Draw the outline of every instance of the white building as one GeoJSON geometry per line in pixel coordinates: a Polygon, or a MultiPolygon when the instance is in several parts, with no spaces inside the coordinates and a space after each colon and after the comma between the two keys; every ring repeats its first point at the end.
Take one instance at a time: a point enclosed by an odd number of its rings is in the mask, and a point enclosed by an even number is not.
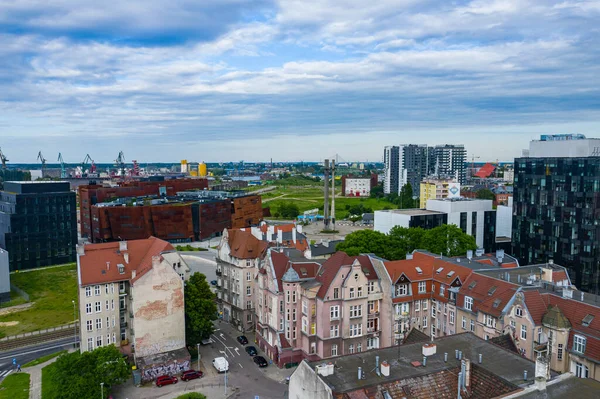
{"type": "Polygon", "coordinates": [[[11,290],[10,285],[9,262],[9,255],[7,251],[0,249],[0,303],[10,300],[10,292],[11,290]]]}
{"type": "Polygon", "coordinates": [[[399,209],[395,210],[389,210],[375,211],[374,220],[374,230],[385,234],[389,234],[390,230],[394,227],[398,226],[407,228],[416,227],[421,227],[426,229],[440,226],[446,223],[447,217],[443,212],[432,211],[424,209],[399,209]]]}
{"type": "Polygon", "coordinates": [[[528,157],[535,158],[571,157],[596,157],[600,156],[600,138],[593,138],[589,139],[581,134],[561,134],[557,135],[542,135],[540,140],[531,140],[528,157]]]}
{"type": "Polygon", "coordinates": [[[507,206],[503,205],[498,205],[496,210],[497,214],[496,223],[496,237],[511,237],[512,232],[512,228],[513,198],[509,197],[507,206]]]}

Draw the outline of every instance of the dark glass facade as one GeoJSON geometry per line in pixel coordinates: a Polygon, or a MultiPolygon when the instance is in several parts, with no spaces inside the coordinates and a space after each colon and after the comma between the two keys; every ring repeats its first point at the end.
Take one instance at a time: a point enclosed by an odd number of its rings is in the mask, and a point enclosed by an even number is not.
{"type": "Polygon", "coordinates": [[[409,224],[409,228],[419,227],[425,229],[431,229],[447,224],[447,218],[448,218],[447,214],[439,213],[441,214],[421,215],[411,216],[409,224]]]}
{"type": "Polygon", "coordinates": [[[75,247],[77,239],[76,194],[70,191],[69,183],[59,182],[29,182],[23,183],[5,182],[5,191],[0,191],[0,246],[9,252],[9,263],[11,271],[20,270],[72,262],[76,259],[75,247]]]}
{"type": "Polygon", "coordinates": [[[586,157],[584,158],[516,158],[515,163],[512,251],[522,264],[542,263],[552,259],[556,263],[568,268],[572,280],[578,288],[587,291],[595,291],[598,285],[600,258],[600,157],[586,157]]]}

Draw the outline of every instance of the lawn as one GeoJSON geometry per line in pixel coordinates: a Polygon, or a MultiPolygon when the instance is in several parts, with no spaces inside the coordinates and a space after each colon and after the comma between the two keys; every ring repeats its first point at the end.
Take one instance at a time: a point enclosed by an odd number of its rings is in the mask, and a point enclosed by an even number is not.
{"type": "Polygon", "coordinates": [[[30,379],[30,375],[26,373],[13,373],[6,377],[0,385],[0,399],[29,399],[30,379]]]}
{"type": "Polygon", "coordinates": [[[27,303],[27,300],[14,291],[10,291],[10,301],[1,303],[0,308],[3,308],[15,306],[27,303]]]}
{"type": "Polygon", "coordinates": [[[74,317],[72,300],[77,301],[77,280],[75,263],[62,266],[46,268],[27,272],[15,273],[11,275],[11,282],[29,294],[33,306],[26,310],[6,315],[0,317],[0,323],[18,322],[15,325],[0,327],[0,332],[8,336],[29,332],[72,323],[74,317]]]}
{"type": "Polygon", "coordinates": [[[63,350],[56,353],[50,354],[39,358],[23,365],[22,368],[31,367],[40,364],[44,363],[52,359],[68,352],[67,350],[63,350]]]}
{"type": "Polygon", "coordinates": [[[52,399],[60,397],[60,387],[53,384],[51,373],[53,373],[56,362],[46,366],[42,368],[42,399],[52,399]]]}

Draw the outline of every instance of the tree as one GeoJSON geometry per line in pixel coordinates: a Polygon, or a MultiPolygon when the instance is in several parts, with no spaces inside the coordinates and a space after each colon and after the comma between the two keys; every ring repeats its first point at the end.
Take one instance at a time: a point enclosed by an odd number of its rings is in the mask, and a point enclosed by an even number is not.
{"type": "Polygon", "coordinates": [[[298,206],[296,204],[289,202],[284,202],[279,206],[278,211],[279,215],[284,218],[295,219],[300,213],[298,206]]]}
{"type": "Polygon", "coordinates": [[[185,288],[185,310],[186,332],[186,341],[188,345],[195,345],[204,339],[208,338],[214,331],[214,326],[212,322],[217,319],[217,307],[215,301],[215,294],[212,292],[204,274],[200,273],[194,273],[187,282],[185,288]]]}
{"type": "Polygon", "coordinates": [[[495,194],[490,190],[486,188],[485,188],[478,190],[476,194],[477,199],[481,199],[494,200],[495,198],[495,194]]]}
{"type": "Polygon", "coordinates": [[[370,197],[373,198],[380,198],[384,197],[384,190],[382,185],[378,185],[376,186],[371,188],[370,193],[370,197]]]}
{"type": "Polygon", "coordinates": [[[469,250],[473,250],[477,249],[475,238],[463,232],[460,228],[455,225],[443,225],[427,231],[426,230],[424,238],[424,249],[437,254],[443,254],[447,256],[455,256],[464,255],[469,250]]]}
{"type": "Polygon", "coordinates": [[[113,345],[108,345],[89,352],[74,352],[62,355],[57,360],[51,367],[48,377],[52,385],[61,391],[52,396],[67,399],[79,399],[96,398],[101,383],[104,383],[104,398],[109,397],[112,386],[124,383],[130,376],[129,367],[119,350],[113,345]]]}
{"type": "Polygon", "coordinates": [[[355,224],[355,223],[362,219],[362,217],[358,215],[351,215],[349,218],[350,222],[351,220],[354,226],[355,224]]]}
{"type": "Polygon", "coordinates": [[[426,230],[419,228],[408,228],[396,226],[389,231],[390,249],[388,252],[390,261],[391,260],[405,259],[406,254],[410,253],[416,249],[421,249],[425,248],[424,238],[425,239],[426,230]]]}
{"type": "Polygon", "coordinates": [[[402,187],[399,195],[399,199],[400,203],[395,205],[399,205],[400,209],[407,209],[415,207],[415,201],[413,198],[413,190],[411,184],[407,183],[402,187]]]}
{"type": "Polygon", "coordinates": [[[385,258],[389,249],[389,237],[383,233],[372,230],[359,230],[346,236],[345,240],[336,246],[336,250],[344,252],[350,256],[356,256],[362,253],[373,253],[378,256],[385,258]]]}

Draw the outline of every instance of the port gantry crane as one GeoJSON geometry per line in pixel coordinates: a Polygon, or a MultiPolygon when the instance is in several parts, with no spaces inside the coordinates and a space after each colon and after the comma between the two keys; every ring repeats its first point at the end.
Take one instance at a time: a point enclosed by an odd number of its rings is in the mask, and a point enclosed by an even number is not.
{"type": "Polygon", "coordinates": [[[42,151],[39,151],[37,159],[42,163],[42,180],[45,176],[46,166],[46,160],[43,156],[41,152],[42,151]]]}
{"type": "Polygon", "coordinates": [[[62,154],[59,152],[57,161],[60,162],[61,168],[61,179],[67,178],[68,177],[66,172],[65,165],[63,159],[62,154]]]}
{"type": "Polygon", "coordinates": [[[121,179],[125,179],[126,175],[125,166],[125,159],[123,151],[120,151],[116,160],[115,161],[115,166],[120,170],[121,174],[121,179]]]}
{"type": "Polygon", "coordinates": [[[0,160],[2,164],[2,170],[6,170],[7,169],[7,165],[5,164],[9,161],[8,159],[3,153],[0,147],[0,160]]]}

